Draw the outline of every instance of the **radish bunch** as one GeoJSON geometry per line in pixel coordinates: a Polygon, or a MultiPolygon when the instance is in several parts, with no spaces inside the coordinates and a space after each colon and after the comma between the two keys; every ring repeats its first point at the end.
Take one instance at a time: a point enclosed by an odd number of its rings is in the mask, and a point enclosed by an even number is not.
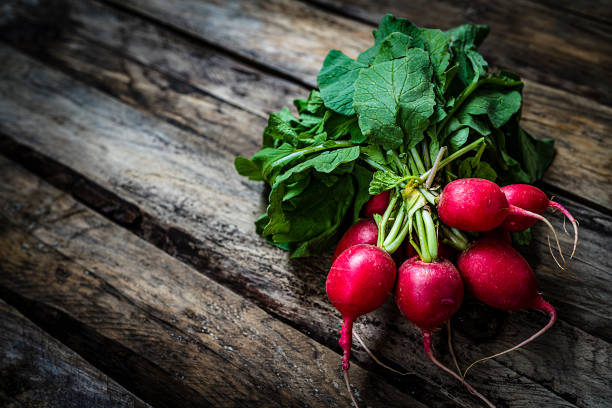
{"type": "Polygon", "coordinates": [[[574,226],[574,253],[578,239],[577,223],[567,210],[530,185],[540,180],[554,157],[553,140],[532,136],[520,126],[523,84],[518,75],[505,70],[489,73],[487,61],[476,50],[488,33],[488,26],[468,24],[446,30],[419,27],[407,20],[387,14],[373,33],[374,43],[354,59],[338,50],[330,50],[318,75],[317,86],[305,99],[294,99],[295,111],[287,108],[271,113],[262,138],[261,149],[250,158],[237,157],[234,163],[238,174],[269,185],[268,206],[255,222],[256,232],[271,244],[289,252],[292,258],[320,254],[337,245],[327,283],[328,298],[343,316],[341,343],[347,385],[353,320],[379,307],[392,292],[402,313],[422,330],[425,352],[432,362],[462,381],[488,405],[492,404],[465,382],[463,373],[456,373],[441,364],[432,353],[431,338],[435,330],[447,322],[460,306],[466,290],[488,305],[508,310],[535,308],[550,314],[550,323],[537,334],[500,355],[528,343],[555,322],[555,310],[538,295],[538,284],[527,262],[512,248],[510,234],[525,231],[539,220],[548,226],[559,255],[550,252],[561,269],[567,265],[556,232],[543,214],[549,208],[562,212],[574,226]]]}
{"type": "MultiPolygon", "coordinates": [[[[571,214],[560,205],[549,200],[541,190],[529,185],[511,185],[501,188],[491,181],[475,178],[457,179],[447,184],[437,198],[435,208],[425,208],[427,212],[437,213],[439,223],[435,237],[439,240],[438,230],[453,238],[450,242],[456,244],[462,240],[466,242],[455,264],[439,253],[424,260],[422,254],[408,258],[400,265],[396,281],[396,267],[394,261],[385,251],[385,223],[395,208],[394,225],[406,210],[400,210],[411,197],[405,195],[401,198],[386,193],[373,196],[367,206],[364,214],[376,218],[361,220],[348,230],[338,245],[327,281],[327,293],[330,300],[343,316],[343,325],[340,345],[344,351],[343,364],[347,386],[352,324],[356,318],[378,308],[391,293],[395,284],[395,302],[403,315],[421,330],[426,354],[434,364],[464,383],[467,388],[488,406],[493,407],[492,403],[465,381],[466,373],[477,363],[516,350],[538,337],[553,325],[557,316],[555,309],[541,297],[535,275],[527,262],[512,246],[508,233],[523,231],[539,220],[545,222],[554,233],[554,228],[541,214],[549,207],[558,209],[567,216],[574,227],[577,242],[577,224],[571,214]],[[460,307],[464,294],[464,289],[489,306],[505,310],[538,309],[550,315],[549,323],[534,335],[514,347],[473,363],[463,372],[455,372],[438,361],[433,354],[431,339],[434,331],[444,325],[460,307]],[[461,230],[481,232],[480,237],[469,243],[461,230]]],[[[423,247],[414,240],[427,239],[426,235],[412,237],[412,230],[408,228],[408,239],[418,253],[423,247]]],[[[409,224],[412,219],[404,219],[404,223],[409,224]]]]}

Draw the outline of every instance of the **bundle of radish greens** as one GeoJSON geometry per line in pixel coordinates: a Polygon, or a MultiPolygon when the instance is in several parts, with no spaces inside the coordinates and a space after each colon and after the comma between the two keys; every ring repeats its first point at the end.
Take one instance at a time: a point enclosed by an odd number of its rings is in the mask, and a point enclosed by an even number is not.
{"type": "Polygon", "coordinates": [[[533,337],[499,355],[519,347],[545,331],[556,321],[555,309],[541,298],[534,274],[524,258],[512,247],[511,231],[519,242],[528,241],[530,228],[538,219],[548,224],[556,241],[559,259],[550,251],[561,268],[566,264],[553,227],[542,215],[549,206],[564,213],[575,227],[574,250],[577,240],[576,222],[568,211],[531,185],[540,179],[554,156],[553,140],[534,138],[520,127],[523,82],[515,74],[502,70],[492,73],[477,49],[488,33],[488,26],[464,25],[445,31],[417,27],[405,19],[386,14],[373,34],[375,43],[354,60],[336,49],[328,53],[318,76],[318,90],[313,90],[307,99],[295,99],[296,117],[288,107],[271,114],[263,134],[262,149],[251,158],[237,157],[234,164],[240,175],[265,182],[271,187],[267,211],[256,220],[256,231],[272,244],[289,251],[292,258],[320,254],[337,245],[327,282],[327,296],[344,317],[340,345],[344,349],[343,366],[347,385],[353,320],[379,307],[393,290],[397,305],[405,316],[422,330],[426,353],[438,366],[459,379],[490,407],[491,403],[464,381],[466,372],[450,370],[437,361],[431,351],[431,332],[447,323],[460,306],[465,288],[478,299],[491,306],[509,310],[536,308],[550,314],[550,323],[533,337]]]}

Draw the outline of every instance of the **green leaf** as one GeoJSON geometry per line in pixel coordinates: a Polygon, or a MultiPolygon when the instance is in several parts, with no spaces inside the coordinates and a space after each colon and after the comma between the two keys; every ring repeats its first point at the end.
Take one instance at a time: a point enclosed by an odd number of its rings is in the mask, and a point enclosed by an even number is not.
{"type": "Polygon", "coordinates": [[[394,188],[404,181],[407,180],[391,172],[387,171],[379,171],[381,170],[375,172],[369,186],[369,195],[375,195],[388,190],[394,188]]]}
{"type": "Polygon", "coordinates": [[[317,82],[326,107],[344,115],[350,115],[354,114],[353,104],[354,84],[358,77],[360,70],[366,66],[359,62],[353,60],[338,50],[331,50],[325,59],[321,70],[318,75],[317,82]]]}
{"type": "Polygon", "coordinates": [[[255,154],[250,160],[260,169],[263,179],[270,183],[271,183],[274,177],[282,168],[284,166],[288,164],[293,160],[290,155],[294,153],[295,149],[288,143],[284,143],[276,148],[268,147],[264,148],[255,154]]]}
{"type": "Polygon", "coordinates": [[[459,178],[481,178],[493,181],[497,180],[497,174],[493,168],[487,162],[483,162],[478,159],[479,158],[471,157],[465,159],[460,163],[459,168],[459,178]]]}
{"type": "Polygon", "coordinates": [[[386,14],[381,20],[377,29],[372,31],[375,41],[375,45],[363,52],[358,56],[357,61],[370,66],[374,61],[375,58],[384,39],[388,37],[391,34],[396,32],[404,34],[412,38],[414,46],[420,48],[424,48],[424,45],[419,27],[413,24],[408,19],[398,18],[390,14],[386,14]]]}
{"type": "Polygon", "coordinates": [[[446,31],[450,39],[450,45],[454,55],[454,61],[458,68],[456,75],[456,79],[460,82],[462,89],[471,83],[486,75],[488,65],[482,56],[478,53],[477,48],[482,42],[488,33],[489,29],[488,26],[479,25],[465,24],[446,31]]]}
{"type": "MultiPolygon", "coordinates": [[[[327,111],[330,113],[325,119],[324,124],[324,128],[328,138],[331,140],[335,140],[350,135],[352,136],[355,132],[355,128],[358,129],[356,116],[349,116],[327,111]]],[[[360,131],[358,135],[362,135],[360,131]]]]}
{"type": "MultiPolygon", "coordinates": [[[[431,29],[421,28],[421,36],[425,44],[425,48],[429,53],[434,73],[439,94],[443,95],[447,85],[446,83],[448,78],[449,73],[447,71],[451,56],[450,47],[450,42],[448,33],[442,31],[437,29],[431,29]]],[[[450,74],[450,79],[452,79],[453,73],[450,74]]]]}
{"type": "Polygon", "coordinates": [[[410,49],[414,47],[414,39],[404,34],[397,32],[388,35],[382,42],[373,62],[375,64],[382,62],[389,61],[394,59],[406,57],[410,49]]]}
{"type": "Polygon", "coordinates": [[[319,91],[315,90],[312,90],[307,99],[294,99],[294,105],[298,111],[299,114],[309,113],[315,115],[320,116],[323,114],[322,110],[324,110],[324,103],[319,91]]]}
{"type": "Polygon", "coordinates": [[[450,136],[449,141],[452,151],[456,151],[460,148],[467,142],[469,134],[469,128],[463,127],[455,132],[450,136]]]}
{"type": "Polygon", "coordinates": [[[356,165],[352,174],[355,182],[355,189],[356,193],[353,205],[353,223],[357,222],[359,218],[362,207],[370,199],[369,188],[371,181],[373,177],[373,173],[364,167],[359,165],[356,165]]]}
{"type": "Polygon", "coordinates": [[[289,143],[294,146],[298,146],[298,137],[289,120],[295,120],[288,108],[284,107],[279,113],[271,113],[269,117],[267,125],[263,132],[264,146],[268,147],[272,146],[274,140],[280,140],[278,141],[289,143]]]}
{"type": "Polygon", "coordinates": [[[404,141],[408,148],[412,147],[423,138],[423,132],[428,126],[428,118],[432,115],[435,102],[435,97],[431,80],[432,71],[427,52],[417,48],[409,49],[406,57],[376,64],[371,67],[361,71],[355,85],[354,107],[359,119],[359,127],[370,143],[380,144],[386,149],[398,148],[404,141]]]}
{"type": "Polygon", "coordinates": [[[335,233],[350,210],[355,195],[354,188],[350,175],[344,175],[333,186],[327,186],[322,182],[312,179],[308,187],[298,196],[294,198],[291,207],[284,206],[277,197],[284,195],[285,185],[280,183],[273,189],[270,195],[270,204],[267,209],[268,223],[262,230],[262,235],[271,238],[276,244],[291,243],[292,257],[306,256],[320,252],[333,244],[335,233]]]}
{"type": "Polygon", "coordinates": [[[293,174],[302,172],[309,169],[314,168],[316,171],[324,173],[330,173],[342,164],[354,161],[359,157],[360,150],[358,146],[343,148],[325,151],[287,170],[275,180],[275,185],[281,183],[290,178],[293,174]]]}
{"type": "Polygon", "coordinates": [[[234,160],[234,165],[238,173],[243,176],[248,177],[250,180],[259,181],[263,180],[263,177],[259,168],[255,163],[248,159],[240,156],[234,160]]]}
{"type": "Polygon", "coordinates": [[[516,90],[502,91],[491,87],[480,88],[471,95],[461,108],[461,114],[481,115],[486,114],[495,128],[499,128],[509,121],[512,116],[520,110],[522,100],[520,92],[516,90]]]}

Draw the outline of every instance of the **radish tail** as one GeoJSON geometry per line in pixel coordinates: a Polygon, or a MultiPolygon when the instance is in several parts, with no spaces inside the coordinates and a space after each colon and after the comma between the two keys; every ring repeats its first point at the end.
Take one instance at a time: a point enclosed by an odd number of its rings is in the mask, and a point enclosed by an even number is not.
{"type": "Polygon", "coordinates": [[[565,209],[562,205],[558,203],[553,201],[549,201],[549,207],[551,207],[558,210],[566,216],[572,224],[574,231],[574,238],[573,249],[570,257],[570,261],[573,257],[577,246],[578,240],[578,224],[577,222],[568,210],[565,209]]]}
{"type": "Polygon", "coordinates": [[[550,222],[544,217],[540,215],[523,209],[519,207],[513,205],[509,205],[509,214],[515,215],[519,215],[527,217],[534,218],[541,221],[545,223],[552,232],[555,239],[560,256],[563,263],[563,267],[557,259],[554,254],[549,243],[549,249],[553,258],[556,263],[561,269],[565,269],[567,265],[560,244],[556,231],[550,222]]]}
{"type": "Polygon", "coordinates": [[[359,408],[354,396],[350,387],[349,375],[348,371],[350,366],[350,355],[352,344],[352,333],[353,319],[348,317],[343,317],[343,323],[341,331],[341,335],[339,343],[344,352],[342,359],[342,366],[344,374],[344,377],[348,392],[352,401],[356,408],[359,408]]]}
{"type": "Polygon", "coordinates": [[[356,338],[361,345],[366,351],[371,358],[378,364],[383,367],[393,372],[402,376],[413,374],[417,375],[416,374],[415,372],[407,372],[403,373],[385,364],[376,357],[369,349],[362,340],[356,331],[353,331],[353,333],[356,338]]]}
{"type": "Polygon", "coordinates": [[[541,329],[533,335],[520,343],[506,350],[491,356],[480,359],[471,364],[465,371],[462,378],[465,378],[469,370],[478,363],[483,362],[490,359],[495,358],[513,351],[524,346],[532,341],[547,331],[555,322],[557,318],[557,313],[553,306],[548,303],[540,296],[536,301],[534,306],[531,307],[549,314],[550,318],[549,322],[541,329]]]}
{"type": "Polygon", "coordinates": [[[458,373],[461,374],[461,370],[459,366],[458,361],[455,355],[454,350],[452,343],[452,339],[451,324],[449,319],[446,323],[447,334],[447,338],[449,350],[458,373]]]}
{"type": "Polygon", "coordinates": [[[350,383],[348,369],[347,370],[343,370],[344,374],[344,377],[348,392],[353,403],[355,407],[355,408],[359,408],[359,406],[355,399],[351,389],[350,387],[350,383]]]}
{"type": "Polygon", "coordinates": [[[427,330],[422,330],[423,340],[425,351],[427,355],[433,363],[463,383],[470,392],[479,398],[490,408],[495,408],[495,406],[485,397],[477,391],[459,375],[444,365],[434,357],[432,350],[432,346],[431,342],[432,332],[427,330]]]}

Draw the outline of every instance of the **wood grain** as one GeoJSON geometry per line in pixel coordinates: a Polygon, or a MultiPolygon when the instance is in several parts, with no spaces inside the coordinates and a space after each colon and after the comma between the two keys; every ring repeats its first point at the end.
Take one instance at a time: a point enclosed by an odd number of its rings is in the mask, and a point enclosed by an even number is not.
{"type": "Polygon", "coordinates": [[[0,299],[0,375],[0,404],[4,407],[65,407],[136,408],[151,407],[94,367],[73,351],[42,330],[12,307],[0,299]]]}
{"type": "MultiPolygon", "coordinates": [[[[326,300],[322,284],[328,259],[287,262],[286,254],[265,244],[254,235],[251,224],[255,213],[261,211],[261,191],[259,185],[246,182],[223,170],[228,168],[233,158],[207,139],[189,134],[127,107],[31,60],[5,49],[4,59],[8,64],[7,81],[23,90],[20,98],[6,98],[0,110],[2,130],[23,144],[44,152],[55,160],[65,163],[105,189],[120,196],[106,195],[79,180],[66,180],[65,184],[78,197],[110,217],[126,224],[153,242],[194,265],[219,281],[250,297],[327,344],[335,344],[338,328],[338,321],[326,300]],[[39,137],[34,129],[46,122],[45,137],[39,137]],[[28,116],[30,126],[21,126],[18,118],[28,116]],[[130,127],[130,123],[138,123],[138,128],[130,127]]],[[[484,375],[475,377],[475,382],[501,400],[511,401],[522,384],[531,386],[529,395],[512,403],[516,406],[553,399],[560,404],[570,403],[531,381],[546,381],[559,367],[543,372],[524,365],[543,358],[526,350],[527,359],[509,356],[514,370],[534,371],[536,378],[529,380],[496,363],[491,363],[484,375]],[[491,377],[514,382],[515,388],[490,382],[491,377]]],[[[423,360],[417,334],[393,309],[386,308],[366,321],[367,333],[376,333],[386,320],[389,332],[407,340],[387,348],[392,359],[417,370],[460,396],[461,390],[452,389],[455,385],[423,360]]],[[[575,286],[596,279],[599,286],[609,278],[606,272],[592,271],[590,265],[581,263],[576,266],[583,274],[566,277],[575,286]]],[[[601,321],[605,331],[605,312],[594,316],[585,309],[571,308],[583,315],[581,320],[594,319],[601,321]]],[[[466,362],[491,351],[487,348],[466,348],[466,362]]],[[[530,317],[517,314],[520,320],[516,327],[525,337],[529,332],[523,320],[530,317]]],[[[608,344],[583,333],[580,344],[596,341],[599,348],[608,344]]],[[[559,350],[561,362],[571,361],[574,350],[559,350]]],[[[584,292],[577,300],[560,294],[566,305],[584,302],[584,292]]],[[[538,273],[562,278],[556,271],[540,267],[538,273]]],[[[571,379],[560,379],[558,393],[564,393],[571,379]]],[[[605,288],[588,287],[606,299],[605,288]]],[[[586,382],[599,382],[601,377],[597,374],[586,382]]],[[[549,337],[553,345],[556,337],[549,337]]]]}
{"type": "MultiPolygon", "coordinates": [[[[48,15],[39,18],[29,9],[20,9],[24,19],[4,29],[2,35],[13,44],[37,56],[46,58],[79,78],[97,77],[96,86],[117,95],[113,84],[120,83],[124,90],[119,97],[146,110],[166,102],[166,94],[139,100],[135,98],[152,93],[151,89],[134,89],[131,94],[125,86],[137,87],[138,82],[132,86],[133,76],[151,75],[147,81],[156,83],[152,90],[174,88],[180,93],[189,94],[194,100],[192,104],[166,103],[176,106],[178,111],[163,111],[167,119],[201,132],[211,123],[207,116],[215,116],[220,104],[214,99],[221,99],[229,105],[263,116],[291,103],[292,99],[306,96],[315,82],[311,81],[308,87],[301,86],[231,58],[226,54],[144,20],[90,1],[67,1],[62,3],[69,12],[65,17],[68,21],[60,26],[44,23],[48,15]],[[25,34],[21,28],[25,23],[33,28],[25,34]],[[152,69],[143,71],[137,63],[152,69]],[[157,72],[165,74],[161,79],[157,72]]],[[[551,137],[556,140],[557,156],[544,180],[559,189],[612,209],[612,192],[608,187],[612,182],[612,143],[607,135],[612,132],[612,109],[585,98],[532,81],[526,81],[523,124],[528,131],[540,137],[551,137]]],[[[244,123],[260,124],[262,120],[236,113],[234,121],[224,122],[225,133],[248,131],[256,135],[260,132],[244,123]]],[[[315,61],[302,61],[314,71],[319,69],[324,53],[315,61]]],[[[323,46],[344,48],[339,39],[323,46]]],[[[270,60],[260,53],[253,57],[264,63],[270,60]]],[[[299,41],[287,33],[286,42],[299,41]]],[[[247,154],[254,153],[253,149],[241,153],[247,154]]]]}
{"type": "Polygon", "coordinates": [[[602,22],[608,24],[612,24],[612,4],[607,0],[598,0],[580,1],[578,2],[570,0],[531,0],[536,3],[544,5],[550,8],[567,14],[571,16],[576,15],[592,20],[602,22]]]}
{"type": "MultiPolygon", "coordinates": [[[[3,158],[0,162],[3,174],[10,173],[15,186],[24,187],[43,201],[4,200],[7,190],[3,188],[2,227],[0,231],[0,294],[33,318],[37,323],[118,378],[156,406],[213,406],[218,407],[249,406],[346,406],[349,400],[343,385],[339,355],[277,320],[243,298],[224,288],[34,177],[3,158]]],[[[362,402],[376,406],[424,406],[353,364],[351,371],[352,379],[362,402]]]]}

